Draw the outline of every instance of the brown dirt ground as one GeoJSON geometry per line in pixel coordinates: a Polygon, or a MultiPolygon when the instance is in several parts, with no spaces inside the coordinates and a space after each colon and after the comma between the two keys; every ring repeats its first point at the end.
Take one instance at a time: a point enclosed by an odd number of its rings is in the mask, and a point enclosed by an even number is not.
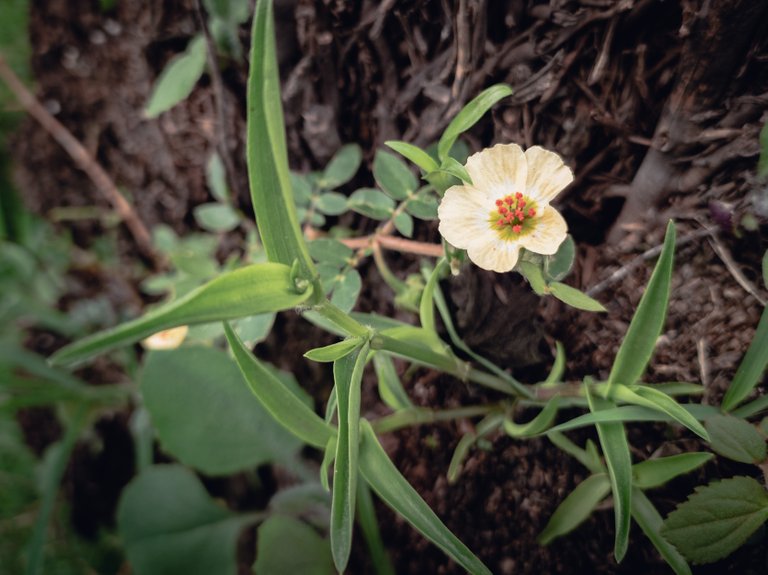
{"type": "MultiPolygon", "coordinates": [[[[433,140],[460,106],[484,87],[503,80],[517,91],[467,135],[473,150],[500,140],[555,148],[575,170],[576,183],[558,200],[580,249],[572,284],[588,290],[662,241],[664,220],[678,219],[680,238],[710,226],[738,269],[759,284],[759,258],[768,245],[766,219],[757,231],[732,233],[742,216],[753,212],[755,146],[761,113],[768,87],[766,39],[756,40],[705,122],[714,131],[730,111],[745,109],[739,128],[691,146],[677,160],[681,166],[713,165],[703,183],[662,198],[651,218],[616,245],[604,240],[623,203],[615,186],[631,182],[650,144],[679,72],[677,67],[697,2],[513,1],[343,3],[326,0],[278,1],[278,28],[289,146],[294,169],[320,168],[342,142],[360,142],[368,160],[385,139],[400,138],[423,145],[433,140]]],[[[38,98],[80,139],[130,197],[147,226],[165,221],[181,233],[194,227],[190,209],[208,199],[204,178],[205,161],[216,144],[216,115],[210,85],[205,79],[188,100],[154,122],[140,115],[153,82],[169,58],[180,50],[197,28],[192,0],[119,2],[113,11],[100,13],[97,2],[50,0],[32,6],[31,35],[38,98]]],[[[393,460],[451,529],[497,573],[662,573],[667,568],[635,528],[626,560],[618,567],[612,559],[613,523],[610,509],[602,510],[576,531],[544,550],[534,540],[557,505],[585,476],[585,470],[545,440],[515,441],[503,436],[492,437],[492,449],[472,452],[460,482],[450,487],[444,473],[466,422],[404,430],[384,439],[393,460]]],[[[647,377],[648,381],[700,381],[706,386],[705,401],[717,404],[751,338],[762,307],[736,281],[707,237],[697,238],[678,249],[671,304],[665,331],[647,377]]],[[[577,312],[550,298],[530,309],[538,328],[508,349],[500,348],[492,319],[468,321],[463,334],[479,350],[511,366],[529,364],[517,374],[534,382],[546,365],[554,339],[564,342],[568,357],[566,379],[575,381],[587,374],[605,377],[652,269],[651,259],[596,294],[609,310],[601,315],[577,312]]],[[[31,208],[44,215],[57,206],[97,205],[106,209],[106,202],[45,133],[29,122],[16,138],[17,179],[31,208]]],[[[131,474],[119,463],[94,462],[76,454],[69,488],[83,532],[110,522],[119,487],[131,474]],[[110,486],[78,499],[78,482],[110,486]]],[[[400,573],[458,573],[456,566],[391,513],[381,507],[382,532],[400,573]]],[[[227,145],[237,170],[236,187],[243,208],[248,202],[243,154],[245,65],[225,65],[227,145]]],[[[407,384],[418,405],[454,406],[490,396],[435,373],[419,372],[407,384]]],[[[700,447],[688,433],[640,424],[629,432],[636,459],[700,447]]],[[[295,346],[285,345],[300,336],[301,350],[325,343],[322,335],[287,315],[262,349],[279,365],[293,365],[295,346]]],[[[651,494],[664,514],[688,495],[696,484],[745,471],[720,460],[651,494]]],[[[767,564],[765,533],[732,557],[696,573],[764,573],[767,564]]],[[[448,288],[455,302],[468,302],[480,289],[501,301],[521,297],[514,281],[479,275],[448,288]]],[[[359,309],[391,313],[391,295],[370,264],[361,269],[368,282],[359,309]]],[[[117,310],[134,309],[142,297],[129,273],[109,294],[117,310]]],[[[330,390],[327,371],[304,363],[298,369],[309,390],[322,401],[330,390]]],[[[100,427],[105,449],[128,453],[118,417],[100,427]]],[[[101,222],[71,223],[76,243],[85,248],[106,230],[101,222]]],[[[104,275],[80,273],[81,298],[104,286],[104,275]]],[[[413,257],[388,255],[392,267],[403,275],[417,269],[413,257]]],[[[236,505],[245,497],[234,478],[232,488],[214,487],[236,505]]],[[[136,253],[129,237],[120,231],[120,255],[128,262],[136,253]]],[[[367,412],[382,413],[368,382],[367,412]]],[[[351,217],[343,222],[368,232],[374,223],[351,217]]],[[[436,241],[434,225],[418,229],[420,239],[436,241]]],[[[366,168],[346,191],[372,182],[366,168]]],[[[357,553],[353,570],[367,573],[363,553],[357,553]]]]}

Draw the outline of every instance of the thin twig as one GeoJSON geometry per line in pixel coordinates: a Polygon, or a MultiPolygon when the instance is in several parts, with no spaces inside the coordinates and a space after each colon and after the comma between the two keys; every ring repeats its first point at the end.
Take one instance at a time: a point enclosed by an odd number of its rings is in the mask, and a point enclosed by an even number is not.
{"type": "Polygon", "coordinates": [[[20,104],[65,150],[76,164],[91,180],[105,196],[127,227],[142,254],[148,258],[157,269],[164,266],[163,260],[152,247],[151,235],[131,205],[119,191],[112,179],[95,159],[89,154],[85,148],[59,121],[55,119],[23,84],[0,54],[0,77],[10,89],[20,104]]]}
{"type": "MultiPolygon", "coordinates": [[[[587,295],[593,297],[604,290],[611,285],[625,278],[630,272],[644,263],[644,262],[657,256],[662,252],[663,245],[658,245],[644,252],[636,257],[625,265],[618,269],[605,279],[587,290],[586,291],[587,295]]],[[[676,242],[676,246],[681,246],[711,234],[706,230],[699,230],[679,238],[676,242]]]]}
{"type": "Polygon", "coordinates": [[[374,242],[385,249],[418,255],[438,258],[445,255],[443,245],[415,241],[393,236],[372,234],[373,235],[357,238],[348,238],[339,240],[349,247],[355,249],[368,250],[374,242]]]}
{"type": "Polygon", "coordinates": [[[230,150],[229,141],[226,125],[225,100],[225,92],[216,54],[216,47],[210,31],[203,6],[200,0],[196,0],[195,5],[196,11],[207,46],[207,58],[213,91],[213,97],[217,118],[216,127],[218,143],[217,147],[219,155],[223,163],[226,174],[226,179],[235,198],[240,197],[238,181],[230,150]]]}
{"type": "Polygon", "coordinates": [[[714,251],[740,286],[757,300],[762,306],[766,306],[767,302],[759,293],[756,287],[743,273],[738,266],[725,246],[722,244],[714,233],[709,233],[709,242],[714,251]]]}

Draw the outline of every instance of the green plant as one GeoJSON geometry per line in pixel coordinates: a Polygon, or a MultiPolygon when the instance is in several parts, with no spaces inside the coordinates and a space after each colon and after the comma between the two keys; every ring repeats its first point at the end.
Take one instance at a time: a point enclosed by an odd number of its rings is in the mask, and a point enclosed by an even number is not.
{"type": "MultiPolygon", "coordinates": [[[[142,398],[164,448],[184,463],[210,474],[228,473],[272,460],[304,472],[294,456],[300,441],[324,452],[320,481],[332,492],[328,515],[330,556],[337,571],[344,571],[350,556],[355,519],[360,523],[379,574],[392,572],[378,535],[369,493],[373,492],[471,574],[491,572],[442,522],[390,461],[376,435],[414,424],[465,417],[483,417],[475,432],[461,439],[448,472],[452,481],[459,480],[462,461],[474,443],[497,429],[519,439],[545,435],[593,473],[561,505],[540,537],[544,544],[576,527],[610,492],[613,500],[616,530],[614,554],[620,562],[627,550],[632,517],[677,573],[691,572],[684,558],[663,536],[661,517],[644,492],[705,463],[711,454],[695,453],[632,464],[625,426],[631,421],[663,421],[683,426],[714,446],[713,429],[700,424],[717,413],[717,408],[678,402],[676,397],[701,393],[701,386],[683,383],[649,385],[641,381],[663,327],[669,297],[675,242],[675,224],[669,223],[662,253],[606,381],[587,378],[577,386],[562,383],[563,357],[561,348],[548,380],[526,385],[470,349],[456,334],[438,280],[465,263],[465,251],[446,244],[431,246],[408,242],[416,218],[434,219],[457,189],[472,184],[471,170],[451,155],[459,136],[512,90],[500,84],[485,90],[457,115],[439,140],[435,155],[402,141],[387,145],[421,168],[423,185],[400,159],[385,151],[377,151],[372,169],[378,188],[361,188],[347,197],[337,189],[351,181],[360,166],[361,151],[354,144],[342,148],[323,172],[302,176],[288,170],[270,0],[259,0],[254,16],[248,89],[248,160],[251,195],[266,263],[259,256],[218,266],[200,249],[194,264],[184,260],[184,242],[162,232],[175,272],[151,279],[144,287],[178,296],[142,317],[66,346],[51,358],[55,365],[75,365],[96,355],[138,341],[161,330],[220,322],[235,364],[220,350],[184,348],[149,353],[141,377],[142,398]],[[243,318],[266,316],[292,309],[341,338],[335,344],[306,351],[306,358],[333,364],[334,387],[323,418],[294,381],[254,355],[242,329],[243,318]],[[391,365],[393,356],[505,393],[504,400],[450,410],[413,407],[391,365]],[[362,282],[355,266],[370,254],[403,308],[418,311],[420,327],[374,315],[351,312],[362,282]],[[381,250],[396,229],[400,246],[438,260],[404,283],[387,269],[381,250]],[[381,223],[369,237],[351,238],[339,227],[309,244],[303,235],[349,209],[381,223]],[[371,422],[360,415],[362,374],[369,362],[374,364],[381,397],[394,412],[371,422]],[[595,425],[600,443],[579,447],[564,435],[565,430],[595,425]],[[472,357],[472,362],[461,360],[436,332],[436,307],[454,346],[472,357]],[[561,408],[584,407],[590,412],[555,426],[561,408]],[[516,407],[540,409],[531,421],[519,424],[514,418],[516,407]],[[204,438],[197,435],[200,421],[209,421],[217,430],[204,438]],[[268,447],[257,440],[264,436],[273,438],[268,447]]],[[[331,569],[323,538],[288,518],[261,514],[237,515],[212,505],[192,475],[178,466],[151,467],[145,459],[144,470],[124,495],[119,522],[129,555],[138,573],[166,570],[232,572],[232,543],[239,528],[260,522],[259,539],[274,540],[284,529],[296,529],[312,551],[312,567],[331,569]],[[168,493],[177,492],[189,505],[174,501],[168,493]]],[[[526,243],[502,264],[524,275],[538,295],[552,295],[573,306],[599,312],[603,306],[562,281],[572,265],[576,248],[558,224],[556,234],[526,243]]],[[[195,212],[199,224],[217,233],[245,223],[229,204],[215,156],[208,171],[217,206],[195,212]]],[[[556,185],[543,182],[548,194],[510,197],[509,206],[522,210],[521,200],[538,202],[533,212],[504,221],[501,203],[486,227],[506,238],[531,232],[522,225],[553,197],[556,185]]],[[[725,403],[739,403],[755,385],[765,367],[764,319],[761,328],[725,403]]],[[[256,569],[266,569],[281,557],[258,555],[256,569]]],[[[569,179],[560,160],[557,186],[569,179]]],[[[545,154],[540,148],[529,157],[531,167],[545,154]]],[[[463,246],[474,261],[476,243],[463,246]]],[[[184,58],[198,58],[195,46],[184,58]]]]}

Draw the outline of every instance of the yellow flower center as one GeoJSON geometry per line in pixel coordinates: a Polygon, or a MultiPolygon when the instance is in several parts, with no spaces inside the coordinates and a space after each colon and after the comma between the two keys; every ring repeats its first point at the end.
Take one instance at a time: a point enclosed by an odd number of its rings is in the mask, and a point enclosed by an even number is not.
{"type": "Polygon", "coordinates": [[[509,194],[495,201],[495,209],[490,212],[488,220],[489,225],[499,236],[503,240],[515,240],[531,232],[535,226],[535,217],[537,213],[537,205],[521,192],[513,194],[509,194]]]}

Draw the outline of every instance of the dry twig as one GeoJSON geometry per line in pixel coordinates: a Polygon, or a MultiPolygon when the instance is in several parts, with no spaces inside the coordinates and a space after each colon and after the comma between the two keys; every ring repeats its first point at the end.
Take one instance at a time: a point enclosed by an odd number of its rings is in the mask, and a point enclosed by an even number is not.
{"type": "Polygon", "coordinates": [[[154,250],[150,233],[131,205],[119,191],[116,185],[99,163],[90,155],[82,144],[56,119],[46,109],[24,85],[18,77],[8,65],[2,55],[0,55],[0,77],[10,89],[19,103],[65,150],[80,169],[85,173],[108,200],[128,229],[142,254],[150,260],[155,268],[161,268],[164,264],[162,257],[154,250]]]}

